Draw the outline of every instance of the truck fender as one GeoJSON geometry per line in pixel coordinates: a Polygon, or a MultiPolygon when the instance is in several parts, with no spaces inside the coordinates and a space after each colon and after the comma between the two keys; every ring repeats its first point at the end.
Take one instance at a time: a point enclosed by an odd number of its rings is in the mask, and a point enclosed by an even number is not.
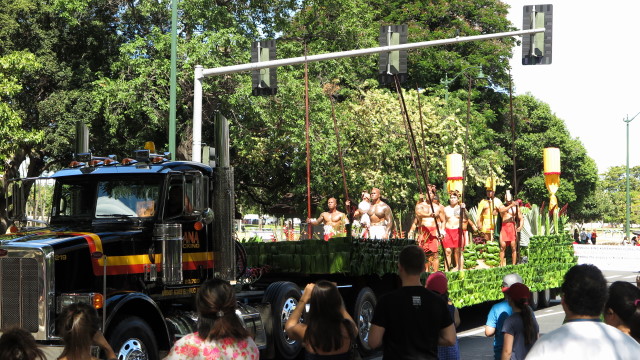
{"type": "Polygon", "coordinates": [[[172,343],[162,312],[155,301],[148,296],[142,293],[127,293],[114,295],[109,297],[106,302],[107,316],[105,327],[103,331],[110,328],[110,325],[115,325],[120,318],[129,315],[134,315],[139,317],[146,321],[154,331],[154,333],[159,349],[169,350],[172,343]]]}

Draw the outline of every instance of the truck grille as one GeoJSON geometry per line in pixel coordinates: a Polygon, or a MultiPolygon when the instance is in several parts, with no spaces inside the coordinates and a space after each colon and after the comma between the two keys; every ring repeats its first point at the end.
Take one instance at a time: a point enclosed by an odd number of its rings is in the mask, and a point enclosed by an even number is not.
{"type": "Polygon", "coordinates": [[[40,284],[38,280],[38,263],[36,259],[32,258],[0,258],[0,327],[5,328],[13,325],[17,325],[31,332],[38,332],[39,327],[38,318],[39,293],[41,294],[40,284]]]}

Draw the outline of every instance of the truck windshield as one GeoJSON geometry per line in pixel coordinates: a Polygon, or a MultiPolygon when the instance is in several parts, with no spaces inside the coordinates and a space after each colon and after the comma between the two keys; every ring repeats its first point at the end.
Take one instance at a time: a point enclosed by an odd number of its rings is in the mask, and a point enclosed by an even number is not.
{"type": "Polygon", "coordinates": [[[121,178],[115,179],[98,179],[94,181],[88,181],[85,177],[81,183],[75,179],[59,179],[56,186],[57,190],[56,204],[53,209],[53,216],[89,218],[95,217],[100,219],[130,217],[151,217],[156,214],[161,182],[160,179],[126,179],[121,178]]]}

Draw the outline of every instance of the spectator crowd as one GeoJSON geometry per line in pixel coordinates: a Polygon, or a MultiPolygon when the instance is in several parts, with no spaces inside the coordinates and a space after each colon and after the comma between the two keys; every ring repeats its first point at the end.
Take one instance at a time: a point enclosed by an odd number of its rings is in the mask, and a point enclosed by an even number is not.
{"type": "MultiPolygon", "coordinates": [[[[532,293],[517,273],[506,275],[502,283],[503,301],[496,303],[489,311],[484,334],[493,338],[494,359],[510,360],[529,359],[612,359],[627,360],[640,358],[640,288],[627,282],[614,282],[609,286],[601,271],[593,265],[575,265],[565,275],[561,290],[561,304],[565,314],[564,325],[542,336],[535,315],[528,303],[532,293]]],[[[421,282],[426,253],[419,247],[411,244],[399,253],[398,271],[402,287],[379,297],[369,331],[368,343],[372,349],[381,348],[384,359],[461,359],[456,330],[461,318],[449,296],[447,278],[443,272],[429,274],[424,287],[421,282]]],[[[170,360],[239,359],[258,359],[260,354],[255,342],[236,314],[236,300],[234,288],[225,280],[214,279],[203,282],[195,297],[198,316],[197,332],[184,336],[175,343],[165,359],[170,360]]],[[[308,359],[350,360],[359,358],[355,341],[358,331],[356,324],[347,311],[335,283],[322,280],[306,286],[296,307],[283,328],[289,337],[302,343],[308,359]]],[[[92,349],[98,348],[105,359],[112,360],[118,358],[100,330],[100,322],[96,310],[90,305],[78,303],[65,307],[58,316],[56,329],[65,346],[57,360],[94,360],[92,349]]],[[[4,328],[0,340],[0,360],[45,360],[45,355],[29,332],[18,327],[4,328]]]]}

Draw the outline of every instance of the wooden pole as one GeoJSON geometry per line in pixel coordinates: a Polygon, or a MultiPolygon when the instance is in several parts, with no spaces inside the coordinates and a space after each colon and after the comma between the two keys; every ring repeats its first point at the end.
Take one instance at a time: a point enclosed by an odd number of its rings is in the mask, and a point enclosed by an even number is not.
{"type": "MultiPolygon", "coordinates": [[[[405,116],[404,117],[405,122],[406,120],[406,125],[409,130],[410,140],[409,144],[410,150],[413,149],[417,152],[417,147],[415,141],[415,137],[411,125],[406,106],[400,85],[400,81],[397,75],[394,75],[395,84],[400,100],[402,108],[402,112],[405,116]]],[[[438,220],[435,214],[435,209],[432,202],[432,198],[429,192],[426,175],[423,170],[422,172],[425,177],[424,177],[426,192],[434,218],[435,223],[438,236],[438,241],[441,247],[442,245],[442,235],[439,228],[438,224],[438,220]]],[[[445,254],[444,259],[446,269],[450,267],[445,254]]],[[[418,156],[417,161],[417,166],[422,169],[420,158],[418,156]]],[[[437,253],[436,256],[440,256],[437,253]]]]}
{"type": "Polygon", "coordinates": [[[419,85],[416,85],[417,95],[419,114],[420,125],[421,129],[422,143],[423,152],[422,156],[423,156],[425,161],[424,172],[424,178],[425,178],[427,182],[425,186],[427,185],[429,180],[427,175],[429,172],[429,166],[427,157],[426,144],[426,139],[424,130],[423,117],[421,109],[421,105],[420,92],[418,86],[419,85]]]}
{"type": "MultiPolygon", "coordinates": [[[[341,168],[341,172],[343,184],[343,189],[345,198],[344,201],[349,200],[348,187],[347,189],[346,175],[343,161],[343,157],[341,148],[340,139],[337,123],[337,120],[335,114],[335,103],[334,99],[332,95],[328,95],[330,99],[331,105],[332,115],[334,126],[334,130],[336,138],[337,147],[340,167],[341,168]]],[[[350,218],[351,223],[351,218],[349,209],[345,209],[350,218]]]]}

